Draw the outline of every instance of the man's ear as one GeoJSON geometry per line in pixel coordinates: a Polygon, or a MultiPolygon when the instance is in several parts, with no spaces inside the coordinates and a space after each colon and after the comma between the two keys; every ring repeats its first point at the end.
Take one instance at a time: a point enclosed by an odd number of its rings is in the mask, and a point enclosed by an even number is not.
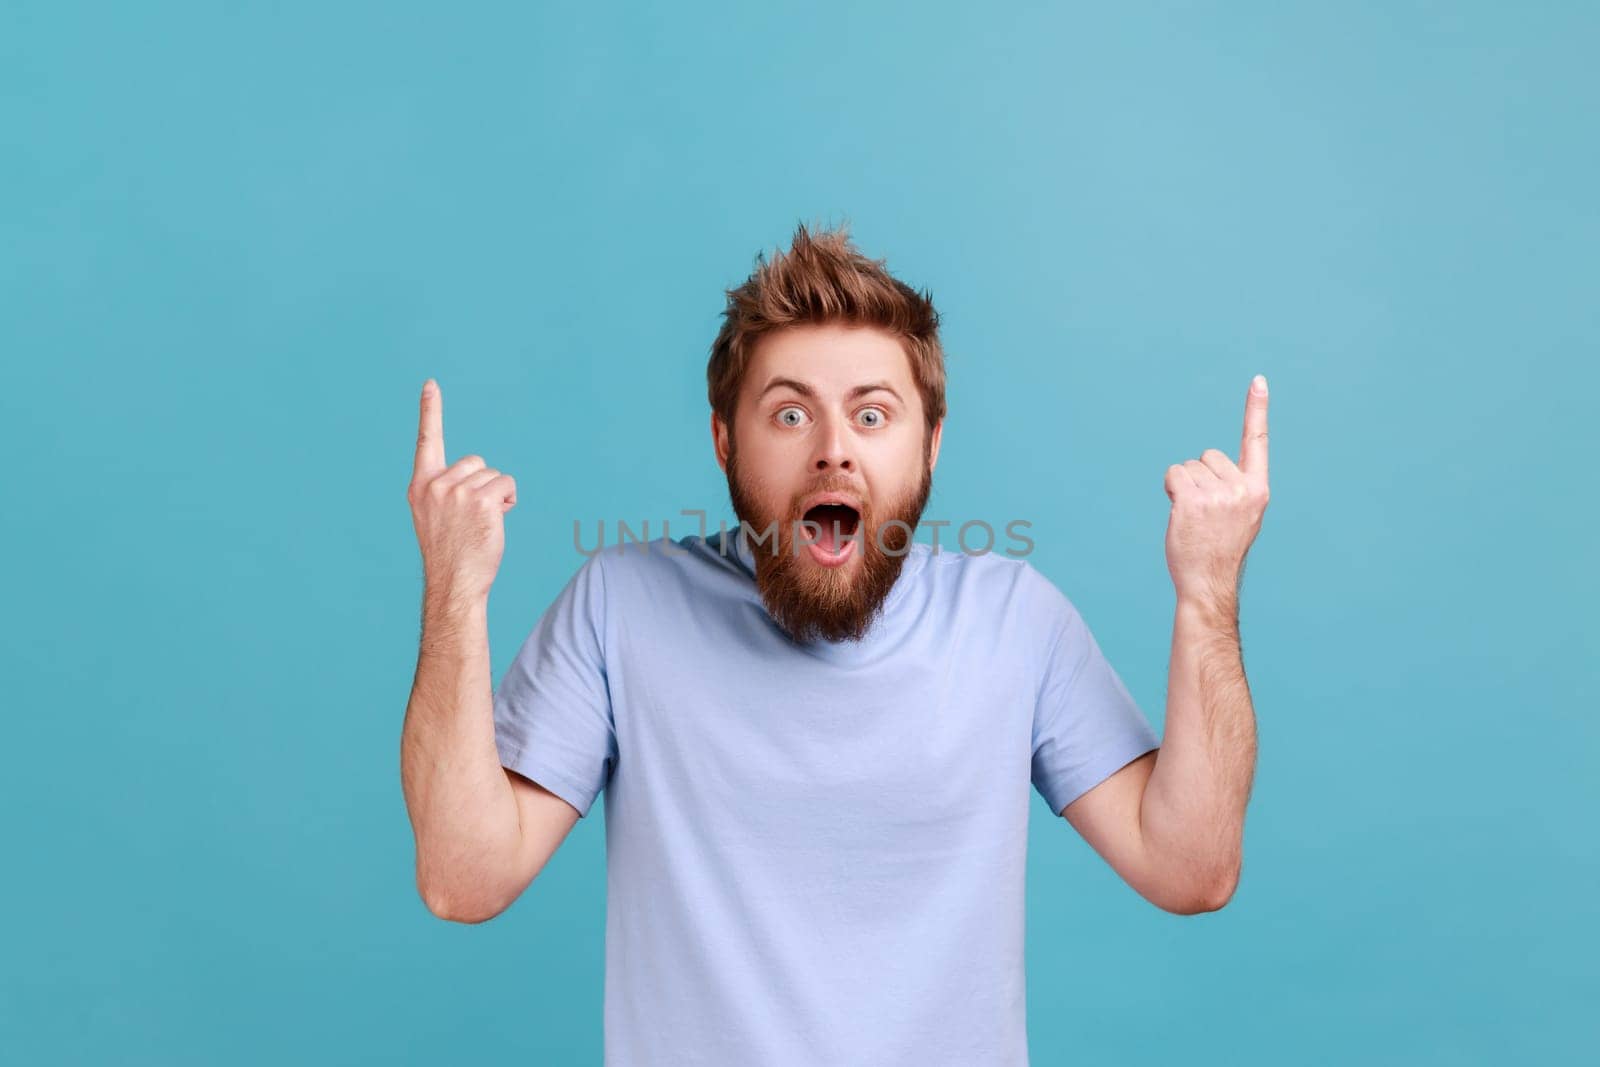
{"type": "Polygon", "coordinates": [[[937,462],[944,421],[942,417],[932,430],[930,445],[929,464],[929,473],[931,474],[937,462]]]}
{"type": "Polygon", "coordinates": [[[711,417],[711,428],[716,458],[720,468],[726,473],[728,449],[728,432],[727,423],[713,410],[711,417]]]}

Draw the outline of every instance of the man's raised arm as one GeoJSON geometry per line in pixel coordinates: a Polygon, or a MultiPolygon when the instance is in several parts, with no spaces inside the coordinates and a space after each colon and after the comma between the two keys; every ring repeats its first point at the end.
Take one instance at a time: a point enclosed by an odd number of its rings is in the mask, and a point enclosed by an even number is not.
{"type": "Polygon", "coordinates": [[[446,467],[442,429],[442,398],[432,378],[424,385],[414,472],[407,492],[424,564],[423,622],[417,669],[401,736],[402,787],[416,842],[416,875],[419,892],[434,915],[461,922],[482,922],[507,908],[537,875],[580,816],[571,805],[541,787],[504,769],[496,749],[487,611],[489,591],[504,552],[504,513],[516,504],[516,482],[473,454],[446,467]]]}
{"type": "Polygon", "coordinates": [[[1266,379],[1257,376],[1248,394],[1239,465],[1217,448],[1166,470],[1165,489],[1172,503],[1165,549],[1177,596],[1169,669],[1165,731],[1161,749],[1134,761],[1064,808],[1062,814],[1134,889],[1167,911],[1190,913],[1220,909],[1233,895],[1241,872],[1243,828],[1256,762],[1256,730],[1253,706],[1243,666],[1238,621],[1238,594],[1246,555],[1258,532],[1269,499],[1266,379]]]}

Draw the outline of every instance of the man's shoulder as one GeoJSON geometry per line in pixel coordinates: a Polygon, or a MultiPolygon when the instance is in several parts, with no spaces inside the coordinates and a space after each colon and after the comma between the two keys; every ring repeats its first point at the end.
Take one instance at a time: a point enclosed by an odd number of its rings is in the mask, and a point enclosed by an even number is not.
{"type": "Polygon", "coordinates": [[[679,538],[663,536],[652,539],[621,539],[584,551],[588,557],[581,566],[586,569],[592,568],[603,576],[602,581],[620,588],[641,583],[649,586],[668,581],[700,582],[714,579],[718,574],[735,575],[742,569],[733,547],[720,541],[714,533],[710,537],[690,536],[679,538]]]}
{"type": "Polygon", "coordinates": [[[929,556],[923,571],[931,582],[963,600],[974,599],[993,605],[996,610],[1050,615],[1069,609],[1071,604],[1057,585],[1026,558],[997,551],[978,553],[942,548],[935,551],[923,546],[929,556]]]}
{"type": "Polygon", "coordinates": [[[942,545],[932,546],[918,542],[914,549],[926,555],[929,567],[936,571],[942,569],[956,572],[966,579],[990,585],[1033,582],[1045,579],[1027,558],[996,550],[977,552],[942,545]]]}

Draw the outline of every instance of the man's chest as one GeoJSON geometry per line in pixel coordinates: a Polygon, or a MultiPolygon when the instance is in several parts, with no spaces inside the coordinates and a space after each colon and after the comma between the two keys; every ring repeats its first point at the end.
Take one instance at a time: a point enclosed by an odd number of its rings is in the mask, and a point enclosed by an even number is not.
{"type": "Polygon", "coordinates": [[[607,664],[619,753],[608,802],[617,810],[715,835],[726,846],[817,851],[831,857],[880,857],[889,840],[943,850],[962,840],[1010,836],[1027,816],[1032,718],[1039,683],[1019,651],[978,639],[922,640],[843,662],[755,647],[674,640],[657,632],[649,643],[629,640],[607,664]]]}

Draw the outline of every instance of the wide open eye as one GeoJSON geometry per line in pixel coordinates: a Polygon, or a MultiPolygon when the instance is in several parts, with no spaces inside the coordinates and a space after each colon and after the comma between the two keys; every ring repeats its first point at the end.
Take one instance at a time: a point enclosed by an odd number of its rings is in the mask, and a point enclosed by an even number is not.
{"type": "Polygon", "coordinates": [[[859,415],[863,425],[869,428],[878,428],[884,425],[886,417],[883,411],[878,408],[865,408],[859,415]]]}
{"type": "Polygon", "coordinates": [[[792,427],[802,425],[806,417],[804,410],[796,406],[791,405],[780,409],[776,414],[776,418],[781,425],[792,427]]]}

